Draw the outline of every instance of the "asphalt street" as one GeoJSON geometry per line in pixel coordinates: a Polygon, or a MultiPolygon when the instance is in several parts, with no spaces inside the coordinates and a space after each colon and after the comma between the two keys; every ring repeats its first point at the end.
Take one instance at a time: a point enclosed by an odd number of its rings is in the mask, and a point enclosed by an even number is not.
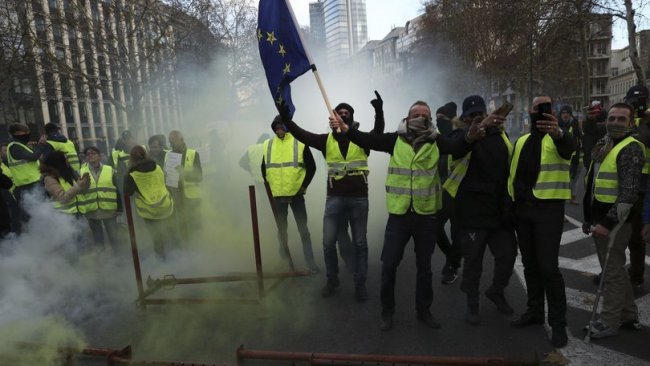
{"type": "MultiPolygon", "coordinates": [[[[86,319],[79,325],[90,347],[119,348],[132,345],[134,359],[195,362],[236,365],[236,349],[242,345],[247,349],[297,352],[481,357],[506,357],[511,359],[532,360],[537,359],[546,364],[597,365],[650,365],[650,295],[647,290],[650,286],[649,269],[646,270],[646,292],[637,298],[643,329],[638,331],[621,330],[616,337],[584,343],[582,328],[588,321],[596,290],[590,278],[600,271],[592,241],[578,229],[583,216],[580,206],[567,204],[566,209],[567,220],[560,253],[560,265],[565,279],[568,301],[569,345],[562,349],[555,351],[549,341],[550,328],[539,325],[517,330],[509,326],[509,321],[525,310],[526,295],[521,262],[519,257],[506,295],[516,313],[510,317],[500,314],[492,303],[482,295],[480,310],[483,322],[477,327],[465,323],[465,296],[460,290],[460,279],[450,286],[441,283],[440,272],[445,258],[437,248],[433,258],[434,303],[431,311],[443,326],[439,330],[428,329],[417,321],[414,304],[415,276],[415,256],[410,243],[399,268],[396,289],[395,328],[388,332],[379,331],[380,307],[379,297],[380,255],[384,227],[369,229],[368,238],[370,247],[368,281],[369,302],[361,304],[355,302],[351,273],[342,267],[340,288],[333,298],[323,299],[319,293],[324,283],[324,274],[266,282],[267,288],[272,287],[261,305],[238,304],[222,305],[179,305],[149,306],[146,311],[139,310],[133,303],[111,309],[110,313],[98,313],[86,319]]],[[[211,296],[215,292],[222,297],[256,297],[255,282],[235,282],[230,284],[196,285],[166,290],[164,295],[170,297],[185,295],[211,296]]],[[[481,287],[484,292],[490,284],[492,267],[491,255],[486,251],[481,287]]],[[[314,234],[313,241],[318,260],[323,269],[320,235],[314,234]]],[[[79,365],[106,364],[102,359],[77,358],[79,365]]],[[[290,362],[248,361],[250,365],[288,365],[290,362]]],[[[290,232],[294,257],[298,255],[297,233],[290,232]]],[[[133,286],[127,286],[125,296],[137,298],[133,286]]],[[[262,244],[274,248],[274,238],[262,244]]],[[[316,223],[311,231],[317,233],[321,228],[316,223]]],[[[282,269],[265,263],[269,270],[282,269]]],[[[372,215],[380,215],[379,208],[372,215]]],[[[311,220],[319,223],[319,216],[311,220]]]]}

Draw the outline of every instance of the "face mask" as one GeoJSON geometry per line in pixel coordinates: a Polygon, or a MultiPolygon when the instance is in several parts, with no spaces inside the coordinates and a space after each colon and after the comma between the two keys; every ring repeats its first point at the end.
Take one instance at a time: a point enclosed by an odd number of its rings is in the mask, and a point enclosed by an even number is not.
{"type": "Polygon", "coordinates": [[[622,138],[627,135],[630,131],[630,127],[625,125],[615,124],[611,124],[607,123],[606,126],[606,130],[608,135],[613,139],[618,139],[622,138]]]}
{"type": "Polygon", "coordinates": [[[23,135],[13,136],[15,140],[16,140],[21,143],[26,144],[29,142],[29,138],[30,138],[29,134],[27,134],[23,135]]]}
{"type": "Polygon", "coordinates": [[[428,118],[424,117],[416,117],[418,118],[414,118],[407,121],[407,129],[410,130],[419,130],[423,128],[427,128],[431,123],[431,122],[428,118]]]}

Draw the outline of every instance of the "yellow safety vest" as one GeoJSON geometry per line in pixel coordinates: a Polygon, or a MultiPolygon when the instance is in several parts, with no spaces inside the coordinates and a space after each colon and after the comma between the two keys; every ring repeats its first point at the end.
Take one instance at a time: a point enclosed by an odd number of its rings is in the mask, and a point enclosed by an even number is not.
{"type": "Polygon", "coordinates": [[[304,166],[303,156],[305,145],[294,138],[290,133],[286,133],[282,140],[276,136],[264,142],[264,157],[266,173],[266,178],[270,186],[273,197],[286,197],[296,195],[299,191],[306,176],[306,170],[304,166]]]}
{"type": "MultiPolygon", "coordinates": [[[[200,182],[194,182],[183,179],[182,183],[184,196],[187,198],[201,198],[200,182]]],[[[185,158],[182,164],[183,166],[183,170],[185,174],[191,174],[194,169],[194,163],[196,152],[196,150],[190,149],[186,149],[185,158]]],[[[167,158],[168,151],[165,155],[165,163],[167,158]]]]}
{"type": "Polygon", "coordinates": [[[351,142],[349,144],[347,153],[345,158],[342,156],[338,142],[334,138],[332,133],[329,133],[326,143],[326,153],[325,155],[328,168],[328,177],[336,180],[341,179],[347,175],[367,175],[369,171],[367,162],[368,157],[364,150],[357,145],[351,142]]]}
{"type": "MultiPolygon", "coordinates": [[[[568,199],[571,197],[569,172],[570,168],[570,159],[564,159],[559,154],[551,136],[547,134],[542,139],[541,144],[540,169],[535,185],[532,190],[535,197],[539,199],[568,199]]],[[[519,163],[519,158],[524,145],[532,134],[528,133],[518,139],[515,143],[515,148],[512,161],[510,167],[510,172],[508,180],[508,193],[514,201],[514,183],[519,163]]]]}
{"type": "MultiPolygon", "coordinates": [[[[638,143],[640,147],[644,148],[644,144],[637,140],[632,136],[628,136],[611,149],[602,162],[597,175],[594,180],[594,196],[597,201],[605,203],[614,203],[619,195],[618,184],[617,156],[623,148],[632,143],[638,143]]],[[[590,167],[590,173],[593,168],[593,161],[590,167]]]]}
{"type": "Polygon", "coordinates": [[[127,153],[121,150],[117,150],[113,149],[111,153],[113,164],[113,165],[117,170],[118,166],[119,162],[120,162],[124,163],[124,167],[128,169],[128,163],[130,155],[127,153]]]}
{"type": "Polygon", "coordinates": [[[389,214],[404,215],[411,206],[417,213],[423,215],[434,214],[442,208],[442,198],[439,174],[437,168],[439,157],[439,151],[436,143],[426,143],[416,153],[411,145],[402,137],[398,137],[390,160],[386,182],[387,206],[389,214]]]}
{"type": "Polygon", "coordinates": [[[65,142],[60,142],[49,140],[47,142],[55,151],[59,151],[65,154],[69,165],[78,173],[80,169],[80,161],[75,147],[73,142],[69,140],[65,142]]]}
{"type": "Polygon", "coordinates": [[[82,175],[88,173],[90,177],[90,185],[88,190],[79,196],[78,204],[80,213],[84,214],[96,211],[99,209],[109,211],[116,211],[118,207],[117,200],[117,189],[113,184],[113,177],[114,171],[112,166],[102,165],[97,180],[90,171],[88,164],[84,164],[81,168],[80,173],[82,175]]]}
{"type": "MultiPolygon", "coordinates": [[[[78,205],[78,196],[76,196],[67,203],[63,204],[63,203],[57,201],[53,201],[54,205],[54,208],[64,213],[69,214],[75,214],[79,212],[78,205]]],[[[62,188],[64,192],[66,192],[73,187],[63,178],[59,178],[58,181],[62,188]]]]}
{"type": "MultiPolygon", "coordinates": [[[[454,169],[447,179],[443,185],[443,187],[451,196],[451,197],[455,198],[460,185],[466,174],[469,164],[471,156],[471,151],[468,153],[456,163],[454,165],[454,169]]],[[[508,152],[508,162],[512,156],[513,150],[512,144],[503,130],[500,134],[507,148],[508,152]]]]}
{"type": "Polygon", "coordinates": [[[8,165],[11,173],[14,186],[20,187],[34,183],[39,181],[41,176],[39,169],[39,160],[34,161],[20,160],[14,159],[11,153],[12,146],[17,145],[32,153],[33,151],[30,147],[19,142],[14,141],[9,144],[7,149],[8,165]]]}
{"type": "MultiPolygon", "coordinates": [[[[642,174],[650,174],[650,149],[646,146],[643,144],[644,153],[645,157],[645,162],[643,167],[642,174]]],[[[639,126],[642,119],[640,118],[635,118],[635,123],[637,127],[639,126]]]]}
{"type": "Polygon", "coordinates": [[[160,167],[157,164],[155,170],[150,172],[144,172],[134,171],[129,174],[133,179],[138,190],[135,198],[136,210],[142,218],[154,220],[161,220],[169,217],[173,214],[174,204],[172,198],[165,185],[164,174],[160,167]]]}
{"type": "Polygon", "coordinates": [[[248,161],[249,167],[249,171],[253,178],[255,182],[262,183],[264,180],[261,171],[261,164],[264,157],[264,143],[257,143],[249,146],[247,150],[248,161]]]}

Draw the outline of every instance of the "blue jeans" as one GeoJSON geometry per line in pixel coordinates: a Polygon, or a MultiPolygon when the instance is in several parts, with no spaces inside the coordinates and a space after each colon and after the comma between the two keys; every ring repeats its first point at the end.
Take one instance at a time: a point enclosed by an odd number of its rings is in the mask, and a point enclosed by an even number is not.
{"type": "Polygon", "coordinates": [[[323,222],[323,245],[324,257],[326,268],[326,273],[328,277],[334,277],[338,275],[339,270],[336,243],[342,229],[346,229],[349,221],[352,234],[352,241],[354,244],[354,283],[360,285],[365,284],[368,262],[368,246],[366,236],[367,232],[368,210],[369,205],[367,197],[357,197],[327,196],[323,222]]]}

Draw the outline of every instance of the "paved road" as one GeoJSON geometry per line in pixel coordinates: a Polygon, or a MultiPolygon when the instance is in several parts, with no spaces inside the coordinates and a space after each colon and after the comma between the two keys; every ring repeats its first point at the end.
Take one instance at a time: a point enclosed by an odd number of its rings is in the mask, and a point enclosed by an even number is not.
{"type": "MultiPolygon", "coordinates": [[[[82,327],[90,345],[104,347],[119,348],[127,344],[132,345],[137,359],[235,363],[235,350],[240,344],[250,349],[307,352],[397,354],[447,356],[495,356],[526,359],[536,357],[542,359],[554,351],[547,338],[549,329],[541,326],[519,329],[508,327],[510,318],[501,314],[483,296],[481,306],[482,324],[475,328],[464,323],[465,301],[458,282],[451,285],[441,285],[439,274],[444,258],[438,250],[434,255],[434,286],[435,296],[433,312],[443,325],[439,330],[427,329],[416,321],[414,307],[414,254],[410,247],[399,270],[397,289],[397,310],[394,329],[388,333],[378,330],[380,309],[378,297],[380,232],[372,232],[369,277],[370,300],[365,305],[354,302],[351,275],[343,270],[341,289],[334,298],[321,299],[322,275],[284,280],[268,295],[264,306],[243,305],[179,306],[151,306],[147,312],[138,311],[131,305],[113,309],[105,315],[100,314],[87,320],[82,327]]],[[[570,344],[559,353],[576,365],[650,365],[650,293],[637,298],[644,329],[636,332],[622,331],[617,337],[584,344],[582,329],[588,320],[595,289],[589,277],[599,271],[591,239],[577,232],[580,207],[567,205],[568,222],[565,227],[560,263],[566,280],[569,303],[570,344]]],[[[523,269],[519,258],[507,295],[518,314],[525,309],[525,290],[523,286],[523,269]]],[[[251,297],[256,293],[254,284],[235,283],[227,285],[202,285],[201,291],[217,291],[221,297],[251,297]]],[[[492,266],[487,254],[482,290],[487,288],[492,266]]],[[[171,296],[198,291],[198,287],[171,290],[165,294],[171,296]]],[[[269,364],[264,362],[248,362],[253,365],[269,364]]],[[[94,364],[86,359],[79,364],[94,364]]]]}

